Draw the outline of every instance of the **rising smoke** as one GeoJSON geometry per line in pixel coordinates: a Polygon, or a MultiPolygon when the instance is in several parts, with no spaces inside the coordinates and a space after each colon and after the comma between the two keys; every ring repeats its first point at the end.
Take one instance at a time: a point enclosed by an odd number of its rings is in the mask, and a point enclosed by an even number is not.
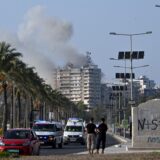
{"type": "Polygon", "coordinates": [[[17,33],[11,33],[8,31],[0,31],[0,40],[9,43],[14,47],[16,47],[17,51],[21,52],[23,55],[23,60],[30,66],[34,66],[39,75],[49,84],[53,84],[53,72],[55,67],[67,64],[67,63],[71,63],[76,66],[81,66],[86,63],[86,57],[78,52],[69,42],[73,34],[73,28],[71,24],[67,22],[46,15],[46,9],[42,6],[35,6],[29,10],[27,14],[25,15],[24,20],[19,26],[17,33]]]}

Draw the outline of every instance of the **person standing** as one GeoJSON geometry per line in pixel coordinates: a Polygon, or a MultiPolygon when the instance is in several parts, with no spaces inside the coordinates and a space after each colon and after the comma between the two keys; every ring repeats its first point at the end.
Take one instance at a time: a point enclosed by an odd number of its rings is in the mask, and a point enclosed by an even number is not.
{"type": "Polygon", "coordinates": [[[94,120],[95,119],[91,118],[89,123],[88,123],[86,127],[87,135],[87,148],[89,152],[89,154],[93,154],[93,153],[95,146],[95,142],[96,134],[95,129],[96,131],[96,125],[94,124],[94,120]]]}
{"type": "Polygon", "coordinates": [[[102,152],[100,153],[104,154],[104,151],[106,143],[106,133],[108,129],[108,127],[106,123],[105,122],[105,118],[101,118],[101,122],[97,129],[97,145],[96,143],[97,154],[99,154],[99,151],[101,143],[102,143],[102,152]]]}

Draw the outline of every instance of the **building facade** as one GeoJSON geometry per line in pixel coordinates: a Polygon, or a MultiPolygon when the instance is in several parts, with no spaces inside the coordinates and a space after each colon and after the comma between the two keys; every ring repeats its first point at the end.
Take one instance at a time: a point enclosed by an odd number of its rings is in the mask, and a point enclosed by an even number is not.
{"type": "Polygon", "coordinates": [[[72,102],[77,103],[81,101],[83,101],[85,105],[86,104],[88,108],[91,108],[100,105],[101,101],[101,71],[98,67],[97,65],[90,64],[86,64],[88,65],[85,65],[80,68],[72,66],[67,66],[64,68],[57,68],[55,71],[55,75],[54,73],[55,80],[54,85],[55,83],[55,89],[56,89],[61,92],[61,93],[72,101],[72,102]]]}
{"type": "Polygon", "coordinates": [[[155,86],[156,85],[154,81],[155,80],[151,80],[145,76],[140,76],[138,79],[140,87],[140,89],[139,90],[141,95],[147,96],[151,96],[155,94],[156,93],[155,86]]]}

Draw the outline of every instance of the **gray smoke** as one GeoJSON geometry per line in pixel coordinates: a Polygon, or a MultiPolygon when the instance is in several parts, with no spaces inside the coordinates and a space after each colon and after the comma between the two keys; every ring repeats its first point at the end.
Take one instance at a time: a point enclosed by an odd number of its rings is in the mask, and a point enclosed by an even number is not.
{"type": "Polygon", "coordinates": [[[23,53],[23,60],[30,66],[34,66],[39,75],[49,84],[53,84],[53,72],[56,66],[63,66],[68,63],[71,63],[76,66],[81,66],[86,63],[86,57],[83,55],[78,53],[78,51],[69,43],[71,38],[73,34],[73,26],[69,23],[46,15],[45,8],[42,6],[37,6],[27,11],[29,12],[25,15],[23,23],[19,27],[17,33],[9,33],[8,31],[0,30],[0,40],[5,41],[9,43],[19,51],[23,53]]]}

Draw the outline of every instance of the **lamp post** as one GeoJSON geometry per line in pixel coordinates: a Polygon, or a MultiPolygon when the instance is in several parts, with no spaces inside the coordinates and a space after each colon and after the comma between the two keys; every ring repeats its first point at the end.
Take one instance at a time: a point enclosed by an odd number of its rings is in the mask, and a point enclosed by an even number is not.
{"type": "MultiPolygon", "coordinates": [[[[124,96],[124,100],[123,113],[124,118],[123,116],[124,121],[126,118],[126,59],[124,59],[125,64],[124,69],[125,67],[125,71],[124,76],[125,74],[124,79],[124,93],[123,91],[124,96]]],[[[120,59],[112,58],[108,58],[111,60],[118,60],[120,59]]],[[[124,138],[125,136],[125,128],[124,130],[124,138]]]]}
{"type": "MultiPolygon", "coordinates": [[[[152,34],[152,31],[146,31],[148,32],[137,33],[125,34],[121,33],[111,32],[109,33],[110,35],[125,36],[129,37],[130,41],[130,75],[131,73],[130,78],[130,82],[131,80],[130,87],[131,85],[130,94],[130,101],[131,107],[132,109],[133,107],[134,102],[133,99],[133,65],[132,63],[133,59],[132,55],[133,53],[132,46],[132,42],[133,36],[138,36],[143,35],[152,34]]],[[[134,125],[133,127],[132,125],[134,124],[130,123],[130,137],[132,137],[132,142],[133,144],[133,139],[132,134],[134,125]]],[[[132,116],[132,120],[133,118],[133,109],[132,110],[132,114],[131,112],[132,116]]],[[[126,59],[126,58],[127,57],[123,58],[126,59]]]]}
{"type": "Polygon", "coordinates": [[[131,61],[130,65],[130,69],[131,77],[130,75],[131,85],[131,93],[130,91],[131,96],[130,94],[131,108],[133,105],[132,101],[133,103],[133,79],[132,74],[133,76],[133,71],[132,56],[133,51],[132,48],[132,42],[133,36],[137,36],[142,35],[149,34],[153,33],[151,31],[147,31],[147,32],[138,33],[128,34],[124,34],[113,32],[108,33],[111,35],[124,36],[126,36],[130,38],[130,63],[131,61]]]}

